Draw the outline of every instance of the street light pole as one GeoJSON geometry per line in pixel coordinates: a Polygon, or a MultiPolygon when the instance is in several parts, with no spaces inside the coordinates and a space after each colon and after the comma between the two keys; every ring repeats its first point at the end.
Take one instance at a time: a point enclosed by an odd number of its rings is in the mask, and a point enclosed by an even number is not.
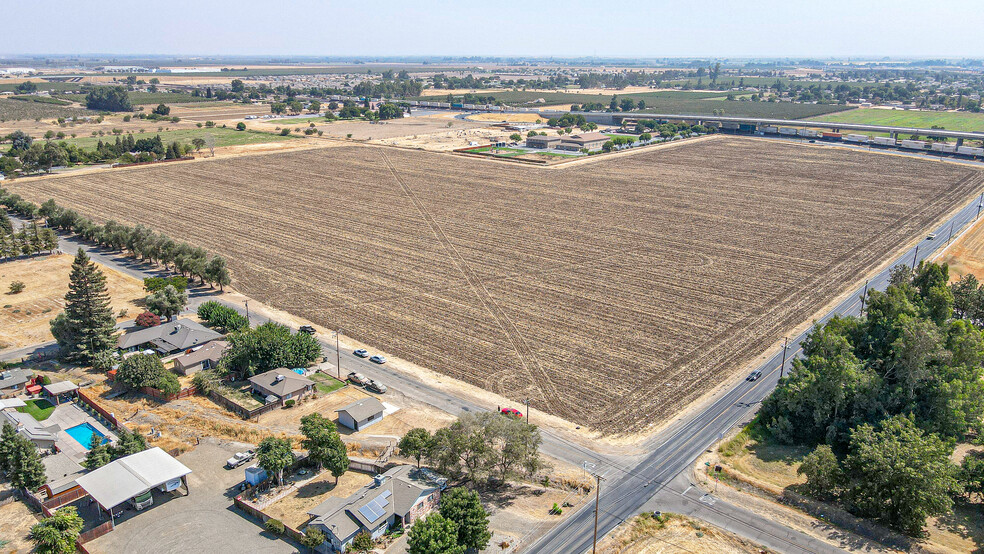
{"type": "Polygon", "coordinates": [[[525,400],[526,410],[526,415],[527,423],[529,426],[529,419],[530,415],[529,410],[529,400],[528,396],[525,400]]]}
{"type": "Polygon", "coordinates": [[[982,206],[984,206],[984,193],[982,193],[978,203],[978,209],[977,214],[975,217],[975,221],[980,215],[982,206]]]}
{"type": "Polygon", "coordinates": [[[866,280],[861,298],[861,305],[860,309],[859,316],[863,316],[865,304],[868,285],[868,280],[866,280]]]}
{"type": "Polygon", "coordinates": [[[247,326],[248,327],[250,326],[250,322],[248,306],[248,300],[245,300],[244,302],[246,310],[247,326]]]}
{"type": "Polygon", "coordinates": [[[784,337],[783,355],[782,364],[780,370],[780,379],[782,379],[784,375],[784,369],[786,361],[787,348],[788,342],[788,337],[784,337]]]}
{"type": "Polygon", "coordinates": [[[912,270],[914,271],[918,254],[918,252],[919,246],[917,245],[915,249],[914,256],[912,264],[912,270]]]}
{"type": "Polygon", "coordinates": [[[953,229],[955,221],[951,221],[950,229],[948,238],[947,242],[947,246],[949,245],[952,238],[953,233],[953,229]]]}

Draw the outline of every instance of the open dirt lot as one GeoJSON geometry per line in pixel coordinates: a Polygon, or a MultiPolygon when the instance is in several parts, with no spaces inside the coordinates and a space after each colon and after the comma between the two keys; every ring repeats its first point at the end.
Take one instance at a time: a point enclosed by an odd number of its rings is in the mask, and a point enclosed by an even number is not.
{"type": "Polygon", "coordinates": [[[955,281],[967,274],[972,274],[980,280],[984,280],[984,218],[980,218],[971,229],[967,231],[956,241],[950,247],[945,253],[938,258],[937,262],[949,264],[949,272],[951,280],[955,281]]]}
{"type": "Polygon", "coordinates": [[[663,421],[727,378],[930,225],[979,191],[983,175],[967,167],[875,154],[719,136],[680,147],[550,169],[433,153],[357,145],[14,183],[10,189],[39,202],[51,197],[94,218],[139,222],[226,256],[238,290],[274,307],[294,313],[407,360],[532,405],[604,433],[638,431],[663,421]],[[169,183],[169,202],[158,202],[159,182],[169,183]]]}
{"type": "Polygon", "coordinates": [[[350,470],[340,477],[337,484],[330,471],[325,470],[305,483],[299,485],[296,491],[265,508],[264,512],[297,530],[310,519],[307,512],[331,497],[345,498],[354,493],[362,487],[372,482],[373,478],[368,474],[350,470]]]}
{"type": "Polygon", "coordinates": [[[33,551],[33,544],[30,539],[30,530],[33,525],[38,522],[38,518],[23,502],[16,500],[0,507],[0,541],[10,541],[0,546],[0,553],[7,554],[27,553],[33,551]]]}
{"type": "MultiPolygon", "coordinates": [[[[74,255],[62,254],[8,262],[0,263],[0,288],[5,294],[0,295],[0,349],[18,348],[53,340],[48,322],[60,313],[64,306],[64,297],[68,290],[69,276],[74,255]],[[6,292],[13,281],[23,281],[26,285],[25,291],[15,295],[6,292]]],[[[142,310],[143,300],[147,295],[141,281],[105,267],[100,267],[105,275],[114,313],[119,314],[121,310],[127,310],[127,315],[121,319],[132,319],[142,310]]]]}

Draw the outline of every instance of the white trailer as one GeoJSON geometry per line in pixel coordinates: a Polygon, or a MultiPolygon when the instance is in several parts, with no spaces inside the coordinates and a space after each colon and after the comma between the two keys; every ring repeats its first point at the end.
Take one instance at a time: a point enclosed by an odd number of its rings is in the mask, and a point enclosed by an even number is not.
{"type": "Polygon", "coordinates": [[[950,153],[955,153],[957,148],[956,145],[938,142],[934,142],[931,146],[931,150],[935,152],[950,153]]]}
{"type": "Polygon", "coordinates": [[[815,138],[820,136],[820,133],[814,130],[810,129],[797,129],[797,135],[804,137],[815,138]]]}
{"type": "Polygon", "coordinates": [[[984,156],[984,148],[963,146],[956,147],[956,153],[959,154],[969,156],[984,156]]]}
{"type": "Polygon", "coordinates": [[[927,142],[916,140],[902,140],[899,145],[902,149],[917,150],[926,150],[929,146],[927,142]]]}
{"type": "Polygon", "coordinates": [[[782,135],[793,136],[797,135],[797,131],[795,128],[781,127],[778,129],[778,133],[782,135]]]}
{"type": "Polygon", "coordinates": [[[889,137],[875,137],[871,140],[873,144],[884,146],[896,146],[896,139],[889,137]]]}
{"type": "Polygon", "coordinates": [[[778,127],[772,126],[765,126],[760,129],[765,133],[770,134],[777,134],[778,132],[778,127]]]}
{"type": "Polygon", "coordinates": [[[868,135],[854,134],[848,134],[842,139],[847,142],[866,143],[870,142],[870,138],[868,135]]]}

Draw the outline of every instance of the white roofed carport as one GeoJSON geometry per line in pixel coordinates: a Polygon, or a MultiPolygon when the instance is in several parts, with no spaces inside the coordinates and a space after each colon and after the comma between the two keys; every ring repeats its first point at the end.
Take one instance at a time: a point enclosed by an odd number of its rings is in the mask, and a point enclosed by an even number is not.
{"type": "Polygon", "coordinates": [[[105,510],[110,511],[114,507],[134,497],[166,483],[183,478],[192,471],[157,446],[144,451],[121,458],[78,478],[76,482],[83,489],[105,510]]]}

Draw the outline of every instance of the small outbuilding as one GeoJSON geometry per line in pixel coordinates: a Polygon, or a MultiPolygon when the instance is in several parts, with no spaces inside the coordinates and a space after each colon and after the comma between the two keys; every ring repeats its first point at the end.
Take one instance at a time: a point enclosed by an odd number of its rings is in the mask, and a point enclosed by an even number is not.
{"type": "Polygon", "coordinates": [[[383,418],[385,409],[382,403],[374,397],[367,397],[342,408],[337,410],[339,423],[352,430],[359,431],[382,420],[383,418]]]}
{"type": "Polygon", "coordinates": [[[188,491],[187,476],[192,471],[157,446],[149,449],[121,458],[79,477],[75,482],[105,511],[113,517],[114,508],[136,497],[144,497],[156,489],[165,492],[173,491],[184,485],[186,495],[188,491]]]}
{"type": "Polygon", "coordinates": [[[57,405],[70,400],[76,395],[79,387],[70,381],[61,381],[42,386],[42,389],[45,395],[53,404],[57,405]]]}

